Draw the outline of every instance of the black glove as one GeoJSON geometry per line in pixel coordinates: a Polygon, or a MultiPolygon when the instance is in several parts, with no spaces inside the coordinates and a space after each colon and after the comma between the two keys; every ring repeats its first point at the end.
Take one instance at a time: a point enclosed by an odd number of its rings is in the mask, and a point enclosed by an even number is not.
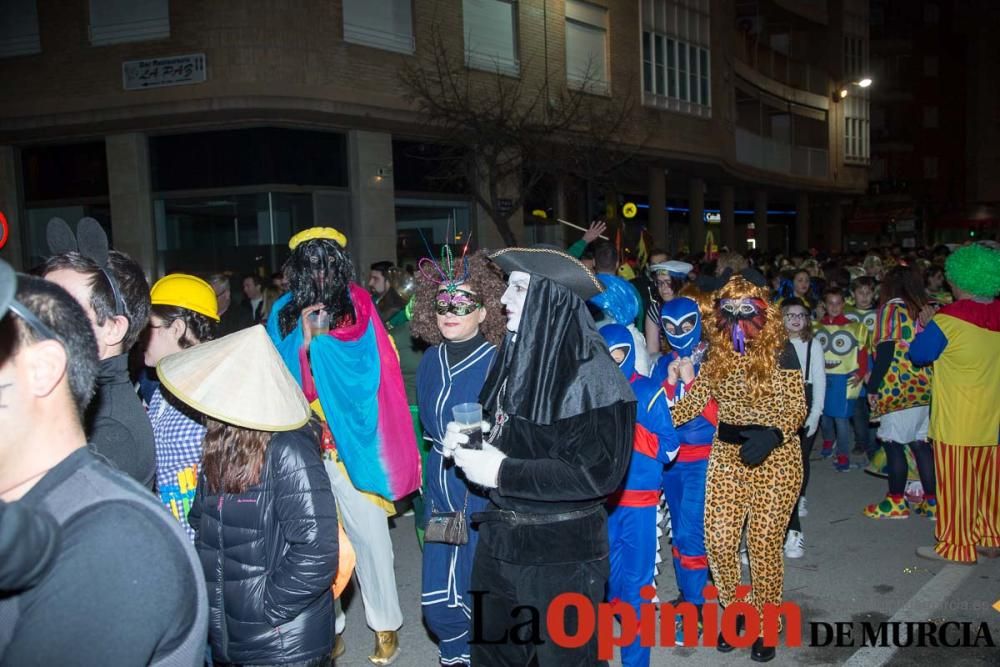
{"type": "Polygon", "coordinates": [[[763,462],[769,455],[773,449],[780,445],[783,439],[782,432],[774,427],[766,429],[753,429],[741,431],[740,435],[745,439],[740,448],[740,457],[745,465],[754,466],[763,462]]]}

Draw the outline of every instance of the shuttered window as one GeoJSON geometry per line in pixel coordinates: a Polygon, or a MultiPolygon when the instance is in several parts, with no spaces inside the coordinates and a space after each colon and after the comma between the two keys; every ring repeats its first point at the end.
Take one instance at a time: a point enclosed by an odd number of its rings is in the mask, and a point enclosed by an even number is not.
{"type": "Polygon", "coordinates": [[[3,0],[0,4],[0,58],[22,55],[41,53],[36,0],[3,0]]]}
{"type": "Polygon", "coordinates": [[[90,43],[95,46],[166,38],[170,36],[169,9],[169,0],[90,0],[90,43]]]}
{"type": "Polygon", "coordinates": [[[578,0],[566,0],[566,57],[568,82],[572,85],[599,92],[607,92],[608,86],[607,9],[599,6],[578,0]]]}
{"type": "Polygon", "coordinates": [[[344,41],[405,53],[413,53],[415,49],[412,18],[412,0],[343,0],[344,41]]]}
{"type": "Polygon", "coordinates": [[[463,0],[463,21],[465,41],[465,53],[467,66],[517,75],[519,71],[519,61],[517,55],[517,40],[516,19],[517,3],[509,0],[463,0]]]}

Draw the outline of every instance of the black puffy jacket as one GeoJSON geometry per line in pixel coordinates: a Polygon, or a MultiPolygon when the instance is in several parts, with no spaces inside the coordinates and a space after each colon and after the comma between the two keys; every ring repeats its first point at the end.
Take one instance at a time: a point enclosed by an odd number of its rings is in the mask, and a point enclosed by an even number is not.
{"type": "Polygon", "coordinates": [[[331,652],[334,633],[334,620],[331,587],[338,563],[338,523],[336,505],[314,431],[309,424],[298,431],[274,433],[268,446],[260,482],[241,494],[209,494],[204,473],[199,474],[198,489],[188,519],[197,534],[195,543],[205,574],[210,609],[209,632],[213,659],[218,662],[261,664],[305,661],[331,652]]]}

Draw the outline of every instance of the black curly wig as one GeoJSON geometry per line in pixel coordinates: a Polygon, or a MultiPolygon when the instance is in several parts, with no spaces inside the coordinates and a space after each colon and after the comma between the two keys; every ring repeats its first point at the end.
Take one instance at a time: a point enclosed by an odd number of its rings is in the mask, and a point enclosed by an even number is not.
{"type": "Polygon", "coordinates": [[[349,287],[356,277],[350,254],[335,241],[328,239],[313,239],[302,243],[295,248],[283,268],[292,297],[279,313],[279,326],[282,337],[287,335],[296,328],[302,309],[321,302],[330,314],[331,328],[355,323],[355,311],[349,295],[349,287]]]}

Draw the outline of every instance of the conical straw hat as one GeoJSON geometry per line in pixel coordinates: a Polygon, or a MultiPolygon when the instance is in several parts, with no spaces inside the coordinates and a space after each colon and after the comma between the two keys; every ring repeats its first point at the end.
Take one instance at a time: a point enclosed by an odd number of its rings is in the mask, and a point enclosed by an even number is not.
{"type": "Polygon", "coordinates": [[[256,325],[219,339],[201,344],[163,358],[157,366],[158,375],[164,386],[179,399],[197,411],[222,422],[261,431],[291,431],[303,426],[310,418],[309,404],[261,325],[256,325]]]}

